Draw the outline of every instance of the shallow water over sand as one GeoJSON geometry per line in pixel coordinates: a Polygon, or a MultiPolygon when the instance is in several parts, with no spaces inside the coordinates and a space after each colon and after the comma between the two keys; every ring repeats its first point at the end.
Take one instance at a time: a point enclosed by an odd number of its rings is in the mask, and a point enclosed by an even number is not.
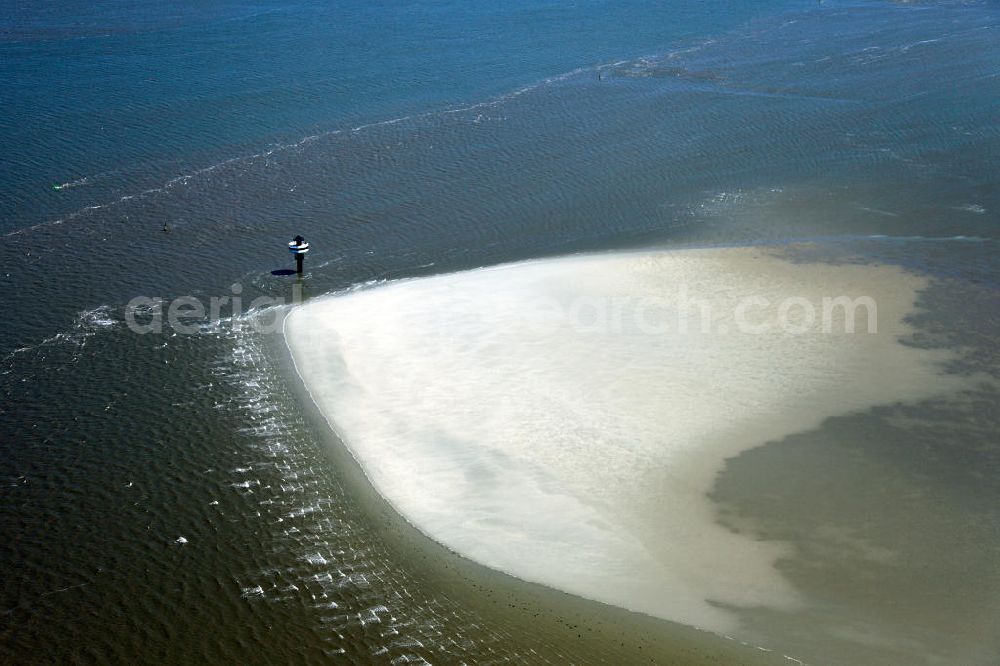
{"type": "MultiPolygon", "coordinates": [[[[755,609],[798,614],[821,603],[784,576],[776,563],[792,557],[800,546],[795,537],[777,541],[721,523],[708,495],[727,458],[820,427],[828,418],[956,394],[969,382],[945,371],[954,353],[902,344],[914,331],[907,321],[927,280],[894,266],[792,262],[779,255],[786,250],[749,248],[593,255],[524,263],[392,283],[317,300],[290,313],[284,328],[298,368],[312,396],[380,492],[419,529],[462,554],[513,575],[622,607],[779,646],[790,626],[761,622],[745,630],[736,611],[755,609]],[[868,297],[877,306],[848,329],[844,310],[832,310],[824,328],[822,299],[868,297]],[[816,309],[814,325],[804,320],[805,303],[816,309]]],[[[862,598],[839,609],[845,623],[864,606],[862,598]]],[[[773,461],[772,475],[782,477],[781,461],[773,461]]],[[[823,625],[795,630],[824,633],[823,625]]],[[[925,593],[916,579],[913,595],[925,593]]]]}

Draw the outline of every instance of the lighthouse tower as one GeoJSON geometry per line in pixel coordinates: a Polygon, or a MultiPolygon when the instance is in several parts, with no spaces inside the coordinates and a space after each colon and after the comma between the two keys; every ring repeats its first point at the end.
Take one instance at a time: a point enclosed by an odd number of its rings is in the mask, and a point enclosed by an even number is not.
{"type": "Polygon", "coordinates": [[[296,262],[296,273],[300,275],[303,273],[303,261],[305,253],[309,251],[310,245],[301,235],[297,235],[293,240],[288,243],[288,250],[295,256],[296,262]]]}

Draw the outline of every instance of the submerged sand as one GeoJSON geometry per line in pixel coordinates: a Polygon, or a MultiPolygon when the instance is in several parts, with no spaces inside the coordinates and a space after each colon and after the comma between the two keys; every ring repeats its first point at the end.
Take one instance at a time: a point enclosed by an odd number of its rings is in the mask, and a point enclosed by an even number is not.
{"type": "Polygon", "coordinates": [[[769,249],[732,248],[604,254],[528,262],[393,283],[319,299],[296,309],[285,320],[286,338],[298,371],[317,406],[348,447],[376,489],[419,530],[463,556],[519,578],[620,607],[724,633],[740,630],[730,606],[793,610],[804,602],[774,566],[786,547],[722,528],[707,494],[726,457],[818,425],[825,419],[882,404],[923,399],[957,388],[939,372],[944,353],[900,344],[923,279],[892,266],[790,263],[769,249]],[[859,316],[854,333],[846,333],[843,310],[833,310],[827,331],[819,320],[809,328],[801,315],[809,302],[821,319],[823,298],[869,298],[876,306],[877,332],[868,333],[868,318],[859,316]]]}

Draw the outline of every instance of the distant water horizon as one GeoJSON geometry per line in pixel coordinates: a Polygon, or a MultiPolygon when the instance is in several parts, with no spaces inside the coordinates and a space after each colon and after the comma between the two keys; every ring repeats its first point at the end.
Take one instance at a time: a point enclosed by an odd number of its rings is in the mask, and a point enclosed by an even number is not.
{"type": "Polygon", "coordinates": [[[3,501],[2,659],[58,661],[352,660],[579,661],[596,656],[549,633],[526,636],[513,616],[486,610],[395,552],[345,470],[329,459],[331,433],[312,414],[280,340],[242,324],[273,312],[198,318],[193,335],[136,335],[127,327],[127,304],[136,298],[292,299],[287,240],[300,233],[312,243],[302,284],[304,299],[528,259],[627,249],[782,246],[803,263],[884,265],[920,277],[903,344],[951,353],[945,372],[972,382],[958,397],[870,407],[729,458],[708,495],[720,526],[752,534],[789,555],[775,563],[775,574],[818,604],[791,618],[778,608],[727,608],[753,643],[821,663],[994,663],[999,652],[994,601],[1000,582],[988,557],[1000,546],[996,390],[1000,133],[995,112],[1000,93],[1000,6],[990,1],[783,0],[716,4],[574,2],[472,6],[456,2],[260,2],[252,3],[4,3],[0,18],[0,141],[0,280],[7,319],[0,331],[0,491],[3,501]],[[821,637],[813,629],[860,606],[871,611],[821,637]]]}

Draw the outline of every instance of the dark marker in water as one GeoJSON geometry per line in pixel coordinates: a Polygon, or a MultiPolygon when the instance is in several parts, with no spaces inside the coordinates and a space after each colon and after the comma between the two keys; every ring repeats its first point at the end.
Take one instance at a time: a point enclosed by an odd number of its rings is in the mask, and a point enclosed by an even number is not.
{"type": "Polygon", "coordinates": [[[297,235],[292,241],[288,243],[288,250],[295,256],[296,262],[296,273],[300,275],[303,273],[303,262],[304,256],[309,250],[309,243],[305,241],[301,235],[297,235]]]}

